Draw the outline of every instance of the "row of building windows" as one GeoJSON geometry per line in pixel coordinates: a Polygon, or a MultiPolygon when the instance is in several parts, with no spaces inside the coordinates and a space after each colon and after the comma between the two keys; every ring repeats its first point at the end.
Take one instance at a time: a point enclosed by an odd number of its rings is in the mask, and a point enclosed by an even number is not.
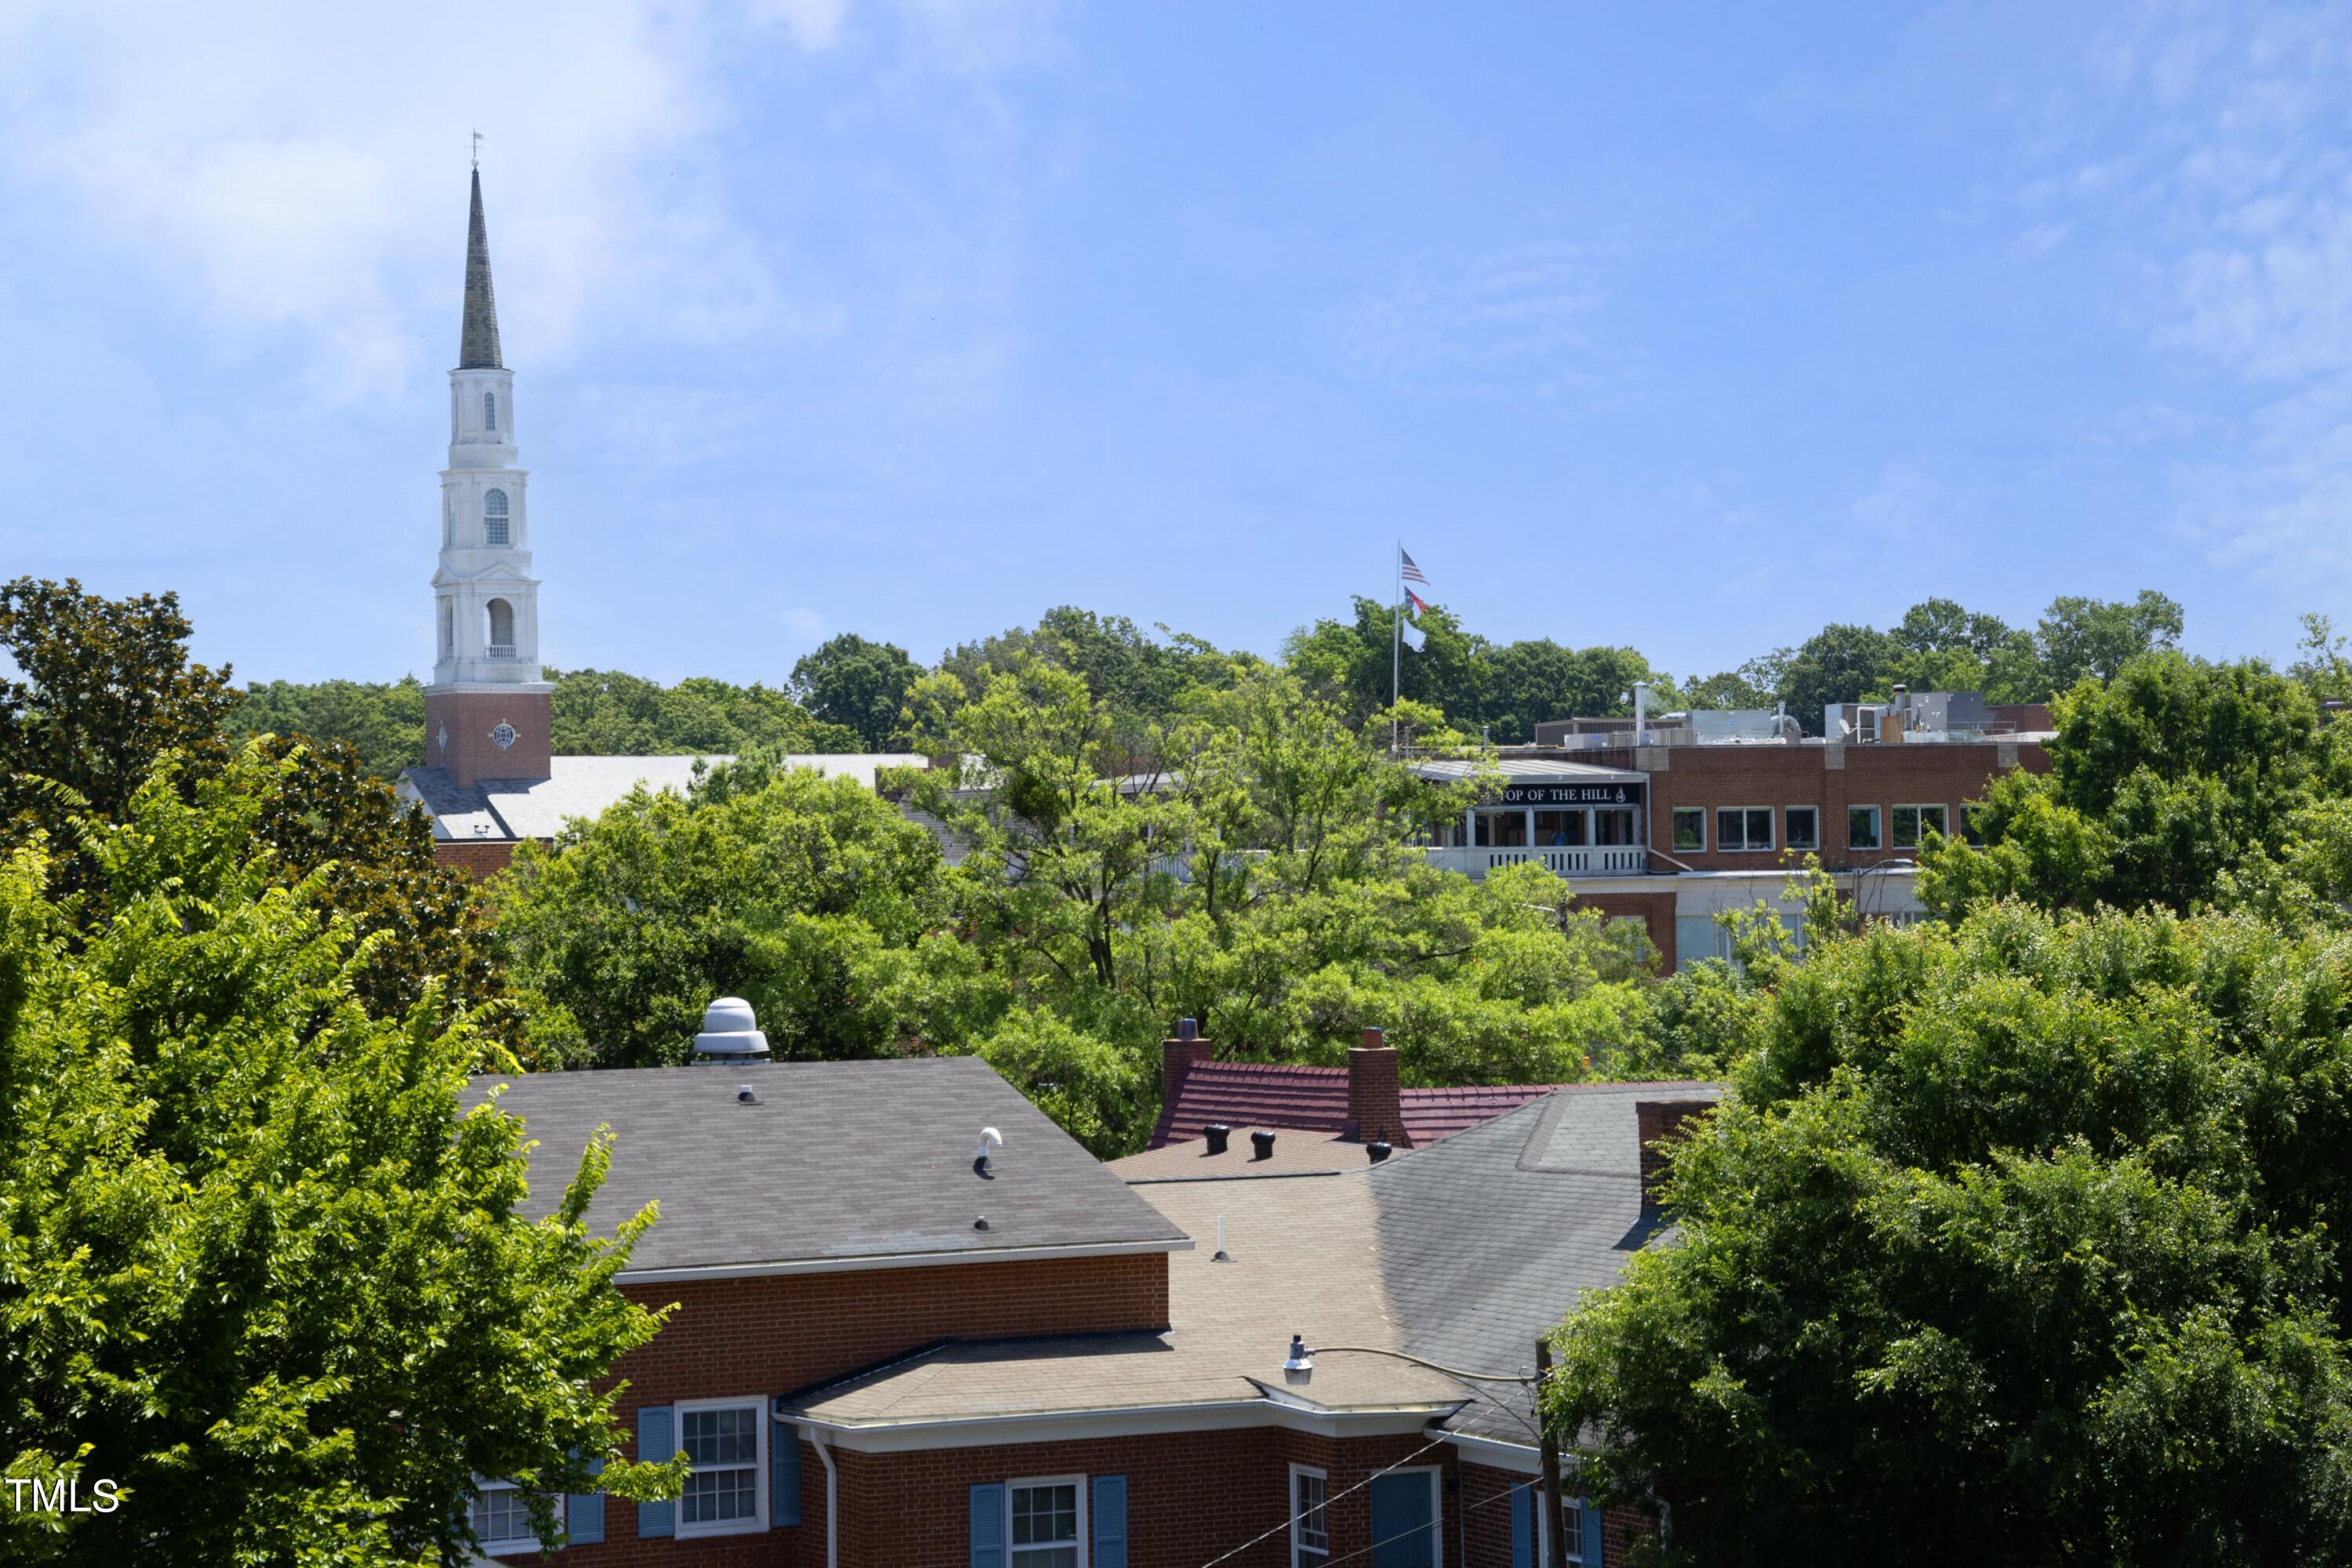
{"type": "MultiPolygon", "coordinates": [[[[1109,1568],[1127,1560],[1125,1478],[1073,1475],[1015,1479],[972,1488],[971,1559],[993,1568],[1109,1568]]],[[[677,1445],[692,1467],[671,1526],[678,1538],[743,1533],[768,1529],[772,1501],[766,1448],[771,1434],[763,1399],[696,1401],[673,1407],[677,1445]]],[[[509,1480],[482,1479],[477,1482],[469,1520],[484,1552],[499,1555],[539,1552],[542,1546],[530,1517],[531,1494],[509,1480]]],[[[1319,1468],[1290,1466],[1290,1568],[1326,1568],[1332,1561],[1327,1473],[1319,1468]]],[[[1437,1469],[1412,1467],[1373,1477],[1373,1514],[1392,1529],[1437,1531],[1441,1513],[1437,1469]]],[[[1563,1500],[1561,1527],[1568,1563],[1589,1568],[1591,1539],[1582,1500],[1563,1500]]],[[[1516,1488],[1514,1521],[1516,1554],[1533,1543],[1533,1487],[1516,1488]]],[[[563,1527],[565,1498],[551,1495],[545,1501],[557,1527],[563,1527]]],[[[797,1522],[793,1500],[787,1500],[782,1523],[797,1522]]],[[[601,1499],[596,1504],[595,1539],[602,1540],[601,1499]]]]}
{"type": "MultiPolygon", "coordinates": [[[[1776,841],[1774,807],[1673,807],[1670,823],[1672,848],[1678,853],[1734,853],[1775,851],[1811,852],[1823,848],[1820,809],[1810,805],[1780,808],[1783,832],[1776,841]]],[[[1864,805],[1847,807],[1844,846],[1848,850],[1915,849],[1923,847],[1929,836],[1949,835],[1949,808],[1941,803],[1933,805],[1864,805]]]]}

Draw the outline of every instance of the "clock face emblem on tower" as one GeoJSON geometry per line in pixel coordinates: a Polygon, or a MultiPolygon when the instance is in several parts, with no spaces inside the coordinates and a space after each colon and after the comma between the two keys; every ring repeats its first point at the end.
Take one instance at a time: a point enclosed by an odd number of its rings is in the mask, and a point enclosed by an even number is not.
{"type": "Polygon", "coordinates": [[[489,733],[488,738],[502,751],[510,748],[519,738],[519,733],[510,723],[501,721],[489,733]]]}

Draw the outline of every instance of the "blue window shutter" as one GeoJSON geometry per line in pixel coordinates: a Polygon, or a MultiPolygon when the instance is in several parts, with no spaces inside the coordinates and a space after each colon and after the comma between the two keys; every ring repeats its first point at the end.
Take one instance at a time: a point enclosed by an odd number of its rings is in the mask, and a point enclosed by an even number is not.
{"type": "Polygon", "coordinates": [[[1003,1539],[1005,1510],[1004,1488],[1001,1485],[973,1485],[970,1489],[970,1568],[1004,1568],[1003,1539]]]}
{"type": "Polygon", "coordinates": [[[796,1526],[801,1522],[801,1444],[796,1426],[774,1422],[770,1428],[771,1459],[770,1507],[772,1528],[796,1526]]]}
{"type": "MultiPolygon", "coordinates": [[[[637,1458],[644,1463],[667,1462],[676,1453],[675,1414],[671,1406],[646,1406],[637,1412],[637,1458]]],[[[675,1531],[675,1503],[665,1501],[639,1504],[637,1508],[637,1533],[640,1538],[671,1537],[675,1531]]]]}
{"type": "MultiPolygon", "coordinates": [[[[564,1521],[568,1544],[593,1544],[604,1542],[604,1497],[601,1491],[569,1494],[566,1500],[564,1521]]],[[[590,1464],[591,1473],[601,1473],[604,1462],[599,1458],[590,1464]]]]}
{"type": "Polygon", "coordinates": [[[1092,1568],[1128,1568],[1127,1479],[1122,1476],[1105,1476],[1093,1478],[1091,1508],[1092,1568]]]}
{"type": "Polygon", "coordinates": [[[1536,1568],[1534,1533],[1536,1505],[1534,1486],[1530,1483],[1513,1487],[1509,1498],[1510,1542],[1510,1568],[1536,1568]]]}
{"type": "Polygon", "coordinates": [[[1604,1568],[1601,1510],[1590,1500],[1586,1500],[1580,1511],[1582,1522],[1581,1550],[1586,1568],[1604,1568]]]}

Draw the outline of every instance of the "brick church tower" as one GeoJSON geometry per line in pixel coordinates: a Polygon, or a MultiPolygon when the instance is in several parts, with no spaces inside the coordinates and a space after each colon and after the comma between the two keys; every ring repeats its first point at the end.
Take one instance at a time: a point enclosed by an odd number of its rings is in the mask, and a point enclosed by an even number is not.
{"type": "Polygon", "coordinates": [[[451,373],[451,424],[447,467],[440,474],[443,503],[442,543],[433,585],[436,597],[436,655],[433,681],[425,689],[425,766],[445,768],[460,788],[486,780],[537,781],[551,777],[551,685],[544,680],[539,657],[536,579],[532,577],[525,470],[519,468],[512,372],[502,363],[478,167],[472,176],[459,363],[451,373]]]}

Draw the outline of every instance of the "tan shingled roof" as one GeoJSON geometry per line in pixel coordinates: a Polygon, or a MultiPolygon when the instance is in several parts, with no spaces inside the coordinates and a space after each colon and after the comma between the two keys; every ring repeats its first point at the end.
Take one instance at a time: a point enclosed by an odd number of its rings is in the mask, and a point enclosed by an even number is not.
{"type": "MultiPolygon", "coordinates": [[[[1392,1347],[1399,1338],[1376,1264],[1371,1200],[1361,1174],[1246,1184],[1247,1202],[1234,1204],[1235,1189],[1223,1183],[1177,1182],[1134,1188],[1196,1241],[1192,1251],[1171,1255],[1171,1311],[1177,1329],[1166,1335],[958,1345],[820,1393],[797,1405],[794,1413],[815,1421],[856,1425],[970,1419],[992,1415],[1254,1400],[1261,1397],[1260,1383],[1284,1390],[1282,1363],[1291,1331],[1307,1330],[1328,1342],[1392,1347]],[[1213,1258],[1217,1217],[1226,1205],[1226,1262],[1213,1258]]],[[[1457,1384],[1404,1363],[1344,1353],[1319,1359],[1305,1397],[1325,1407],[1446,1406],[1465,1397],[1457,1384]]]]}

